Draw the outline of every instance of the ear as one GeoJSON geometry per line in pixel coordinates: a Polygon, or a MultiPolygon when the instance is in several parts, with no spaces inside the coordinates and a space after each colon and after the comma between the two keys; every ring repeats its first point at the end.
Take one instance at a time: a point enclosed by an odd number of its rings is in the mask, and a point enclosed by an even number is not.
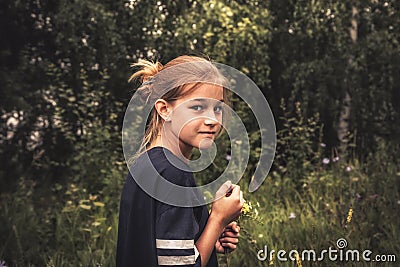
{"type": "Polygon", "coordinates": [[[166,122],[171,120],[170,117],[172,110],[172,105],[163,99],[158,99],[155,104],[155,108],[157,112],[166,122]]]}

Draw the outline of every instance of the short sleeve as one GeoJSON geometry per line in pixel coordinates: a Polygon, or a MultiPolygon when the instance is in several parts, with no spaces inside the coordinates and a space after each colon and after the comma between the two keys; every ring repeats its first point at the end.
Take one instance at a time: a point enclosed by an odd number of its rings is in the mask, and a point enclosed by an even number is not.
{"type": "Polygon", "coordinates": [[[156,222],[156,241],[157,257],[159,266],[201,266],[201,259],[196,247],[195,246],[195,236],[199,229],[197,222],[194,217],[193,208],[186,208],[169,206],[171,207],[167,209],[161,214],[160,214],[156,222]]]}

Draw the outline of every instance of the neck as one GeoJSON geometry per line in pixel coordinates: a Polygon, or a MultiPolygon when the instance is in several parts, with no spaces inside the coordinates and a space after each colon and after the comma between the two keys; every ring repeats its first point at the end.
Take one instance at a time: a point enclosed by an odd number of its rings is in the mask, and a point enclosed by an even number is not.
{"type": "Polygon", "coordinates": [[[148,148],[149,150],[153,147],[157,147],[157,146],[166,148],[169,150],[176,156],[185,162],[186,162],[190,159],[193,147],[183,142],[169,131],[165,131],[165,128],[163,132],[163,133],[157,136],[157,138],[152,142],[148,148]]]}

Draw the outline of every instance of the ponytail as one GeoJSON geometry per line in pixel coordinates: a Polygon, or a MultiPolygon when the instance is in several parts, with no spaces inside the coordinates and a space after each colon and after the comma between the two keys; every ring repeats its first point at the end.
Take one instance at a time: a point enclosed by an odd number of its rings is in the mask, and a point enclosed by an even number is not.
{"type": "Polygon", "coordinates": [[[128,81],[129,82],[130,82],[135,79],[140,77],[142,83],[146,82],[147,81],[155,75],[162,70],[163,66],[159,61],[154,62],[148,61],[146,60],[141,59],[136,63],[131,64],[131,67],[135,67],[133,68],[139,67],[140,69],[131,75],[128,81]]]}
{"type": "MultiPolygon", "coordinates": [[[[138,68],[140,69],[133,73],[127,82],[131,82],[135,80],[140,79],[141,85],[136,91],[141,97],[144,102],[148,104],[153,91],[153,87],[151,82],[150,82],[153,77],[162,70],[163,66],[159,61],[153,62],[146,60],[141,59],[136,63],[131,64],[131,67],[138,68]]],[[[147,146],[151,144],[156,138],[161,129],[161,123],[162,119],[155,109],[153,108],[148,119],[148,121],[145,133],[138,151],[134,157],[135,158],[139,155],[146,150],[147,146]]]]}

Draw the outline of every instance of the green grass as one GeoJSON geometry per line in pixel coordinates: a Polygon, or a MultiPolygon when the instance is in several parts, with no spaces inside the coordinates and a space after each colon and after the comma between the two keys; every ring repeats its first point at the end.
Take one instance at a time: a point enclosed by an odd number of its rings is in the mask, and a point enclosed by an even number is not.
{"type": "MultiPolygon", "coordinates": [[[[298,251],[314,249],[317,254],[324,249],[336,248],[336,241],[340,238],[346,238],[348,245],[347,249],[371,250],[374,254],[399,254],[400,249],[399,234],[400,227],[397,220],[400,209],[399,200],[399,189],[395,186],[399,178],[399,173],[382,173],[373,177],[367,176],[354,167],[349,172],[344,169],[349,165],[337,161],[336,166],[306,174],[300,189],[297,182],[287,177],[277,175],[269,177],[258,191],[252,194],[248,194],[246,198],[253,203],[257,203],[257,220],[249,219],[242,220],[242,226],[248,234],[244,235],[237,253],[230,255],[230,266],[266,266],[268,262],[262,262],[257,259],[256,253],[266,245],[270,249],[282,249],[288,252],[294,248],[298,251]],[[376,187],[374,182],[377,178],[381,184],[392,185],[383,187],[376,187]],[[353,210],[351,218],[348,216],[350,208],[353,210]]],[[[331,262],[326,256],[324,262],[305,262],[302,266],[375,266],[376,263],[358,262],[331,262]]],[[[275,257],[274,266],[294,266],[293,262],[279,262],[275,257]]],[[[393,263],[382,264],[378,266],[393,266],[393,263]]]]}
{"type": "MultiPolygon", "coordinates": [[[[400,248],[398,215],[400,211],[398,182],[400,175],[395,168],[385,168],[385,172],[371,172],[367,175],[358,167],[359,163],[339,162],[317,166],[314,170],[304,173],[303,179],[295,180],[290,177],[273,172],[255,194],[245,193],[245,198],[252,204],[251,218],[243,217],[240,222],[243,231],[238,250],[228,256],[229,266],[267,266],[269,261],[259,261],[256,253],[266,245],[270,249],[296,250],[313,249],[317,252],[336,246],[336,241],[340,238],[345,238],[348,243],[348,249],[371,250],[375,254],[399,254],[400,248]],[[350,207],[353,211],[351,221],[347,221],[350,207]],[[347,166],[351,166],[351,171],[346,171],[347,166]]],[[[21,179],[20,190],[12,195],[3,195],[1,203],[1,226],[2,242],[0,248],[0,258],[11,266],[114,266],[117,234],[118,203],[119,199],[110,199],[105,195],[89,193],[78,185],[70,184],[64,192],[63,202],[50,203],[46,208],[37,206],[34,202],[34,188],[28,181],[21,179]]],[[[303,266],[375,266],[374,263],[329,262],[326,257],[324,262],[303,262],[303,266]]],[[[274,266],[296,266],[294,262],[280,262],[275,257],[274,266]]],[[[219,259],[222,266],[226,266],[226,257],[222,254],[219,259]]],[[[393,266],[388,263],[380,263],[379,266],[393,266]]]]}
{"type": "MultiPolygon", "coordinates": [[[[246,201],[252,205],[251,212],[239,220],[242,229],[239,247],[233,254],[219,256],[220,266],[297,266],[301,264],[293,261],[279,261],[276,256],[272,262],[258,260],[257,253],[266,246],[271,250],[314,250],[318,253],[325,249],[336,248],[337,239],[346,238],[348,249],[371,250],[374,254],[394,254],[400,258],[400,225],[398,219],[400,212],[400,166],[397,157],[391,155],[384,141],[374,154],[360,162],[354,157],[343,157],[334,162],[337,152],[326,151],[320,145],[322,139],[316,118],[301,120],[299,111],[294,119],[286,119],[285,130],[278,132],[278,150],[272,171],[259,189],[253,193],[248,193],[246,189],[248,179],[242,179],[241,183],[246,201]],[[331,159],[329,164],[322,164],[324,156],[331,159]],[[350,208],[352,212],[351,220],[349,216],[350,208]]],[[[6,266],[52,266],[56,267],[81,266],[115,266],[119,196],[127,170],[117,151],[110,156],[108,147],[94,153],[93,147],[102,148],[102,134],[99,130],[96,138],[90,139],[82,148],[76,162],[76,176],[61,184],[55,183],[49,187],[37,185],[34,178],[20,177],[17,192],[0,195],[0,261],[5,261],[6,266]]],[[[391,263],[329,261],[326,256],[324,261],[302,261],[301,266],[395,266],[391,263]]],[[[257,154],[251,154],[249,166],[243,177],[249,177],[251,168],[256,162],[257,154]]],[[[207,178],[216,176],[208,170],[199,179],[204,182],[207,178]]],[[[214,167],[214,172],[219,173],[220,169],[214,167]]]]}

